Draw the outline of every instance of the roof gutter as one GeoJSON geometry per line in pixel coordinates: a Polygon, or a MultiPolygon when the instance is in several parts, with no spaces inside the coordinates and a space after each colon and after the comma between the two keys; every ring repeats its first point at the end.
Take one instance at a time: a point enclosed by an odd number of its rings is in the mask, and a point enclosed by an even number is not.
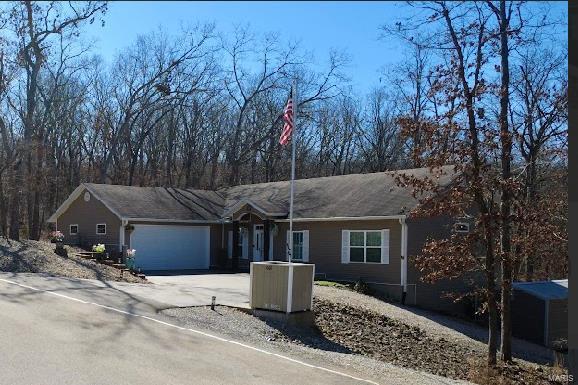
{"type": "Polygon", "coordinates": [[[170,219],[148,218],[139,218],[123,217],[120,219],[124,221],[141,222],[149,222],[172,223],[178,223],[201,224],[218,224],[226,222],[222,219],[210,220],[184,220],[170,219]]]}
{"type": "MultiPolygon", "coordinates": [[[[315,222],[338,221],[353,221],[384,220],[398,220],[405,219],[407,215],[391,215],[389,216],[370,216],[348,217],[332,217],[310,218],[294,218],[293,221],[296,222],[315,222]]],[[[289,219],[275,219],[276,222],[289,222],[289,219]]]]}

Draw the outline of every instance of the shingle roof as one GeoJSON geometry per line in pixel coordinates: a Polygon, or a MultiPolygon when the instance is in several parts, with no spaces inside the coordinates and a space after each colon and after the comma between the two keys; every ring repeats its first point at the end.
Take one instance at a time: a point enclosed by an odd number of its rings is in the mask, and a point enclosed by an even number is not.
{"type": "MultiPolygon", "coordinates": [[[[420,168],[390,172],[385,172],[365,174],[356,174],[295,180],[294,218],[362,217],[367,216],[385,216],[406,214],[417,206],[419,202],[412,194],[411,189],[398,186],[395,181],[395,173],[401,173],[419,178],[431,176],[429,168],[420,168]]],[[[269,212],[278,213],[288,213],[290,181],[283,181],[248,185],[242,185],[229,188],[221,191],[226,197],[225,214],[241,200],[246,199],[269,212]]],[[[445,166],[438,183],[443,186],[447,185],[454,178],[453,166],[445,166]]]]}
{"type": "MultiPolygon", "coordinates": [[[[231,209],[235,208],[241,203],[248,203],[270,215],[285,218],[288,214],[290,181],[242,185],[216,191],[154,187],[142,187],[86,183],[82,185],[89,190],[109,208],[123,218],[132,219],[148,219],[198,221],[215,221],[231,214],[231,209]]],[[[407,214],[419,204],[418,200],[412,196],[411,189],[398,186],[395,181],[395,174],[400,173],[420,178],[433,176],[428,168],[414,169],[366,174],[355,174],[296,180],[295,184],[294,219],[313,218],[387,216],[407,214]]],[[[453,166],[444,166],[437,182],[442,186],[448,185],[454,178],[453,166]]],[[[66,203],[50,219],[57,217],[66,203]]]]}
{"type": "Polygon", "coordinates": [[[568,279],[564,280],[539,281],[535,282],[513,282],[513,288],[531,294],[536,297],[546,300],[555,299],[568,299],[568,279]]]}
{"type": "Polygon", "coordinates": [[[180,220],[220,220],[224,203],[222,195],[215,191],[153,187],[143,187],[84,183],[85,187],[95,195],[111,209],[122,217],[129,218],[180,220]]]}

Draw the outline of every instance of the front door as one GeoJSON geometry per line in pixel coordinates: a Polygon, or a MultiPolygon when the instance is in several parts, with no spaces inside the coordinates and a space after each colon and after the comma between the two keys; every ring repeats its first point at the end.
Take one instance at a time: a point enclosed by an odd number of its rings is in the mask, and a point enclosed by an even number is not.
{"type": "Polygon", "coordinates": [[[264,238],[264,225],[254,225],[253,240],[253,261],[263,261],[264,238]]]}

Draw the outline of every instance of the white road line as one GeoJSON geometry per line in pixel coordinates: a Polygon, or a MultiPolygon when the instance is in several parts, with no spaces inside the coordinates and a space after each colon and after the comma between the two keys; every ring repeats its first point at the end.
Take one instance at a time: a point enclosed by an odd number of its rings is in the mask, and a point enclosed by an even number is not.
{"type": "Polygon", "coordinates": [[[320,370],[358,381],[368,383],[374,385],[379,385],[379,384],[371,380],[360,378],[341,372],[320,366],[309,364],[305,362],[291,358],[287,356],[271,352],[258,348],[236,341],[223,338],[195,329],[183,327],[169,323],[150,317],[126,311],[105,305],[100,304],[93,302],[89,302],[62,294],[47,290],[36,288],[13,281],[1,278],[0,281],[10,284],[25,288],[30,290],[37,291],[52,295],[69,300],[99,307],[112,311],[131,316],[146,319],[163,325],[181,330],[188,331],[208,337],[219,341],[233,344],[265,354],[275,356],[281,359],[285,360],[304,366],[320,370]]]}

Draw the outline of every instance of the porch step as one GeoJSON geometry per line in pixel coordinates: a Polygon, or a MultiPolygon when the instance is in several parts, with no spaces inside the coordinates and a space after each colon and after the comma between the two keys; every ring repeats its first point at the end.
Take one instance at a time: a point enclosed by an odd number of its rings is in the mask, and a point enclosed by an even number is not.
{"type": "Polygon", "coordinates": [[[76,253],[75,256],[86,259],[96,259],[96,256],[91,253],[76,253]]]}

